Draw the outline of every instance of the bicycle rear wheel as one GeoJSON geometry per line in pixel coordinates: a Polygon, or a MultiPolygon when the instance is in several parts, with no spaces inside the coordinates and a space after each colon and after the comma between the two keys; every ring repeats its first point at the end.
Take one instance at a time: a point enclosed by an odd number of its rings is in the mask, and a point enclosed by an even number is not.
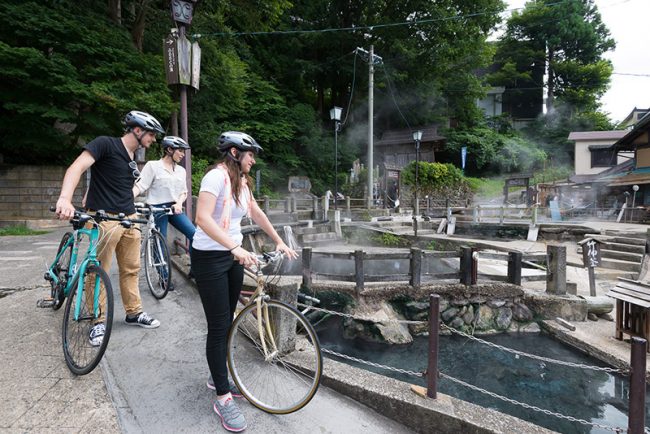
{"type": "Polygon", "coordinates": [[[228,347],[228,364],[232,378],[248,401],[263,411],[274,414],[285,414],[297,411],[306,405],[314,396],[318,388],[322,371],[322,356],[318,338],[312,326],[296,309],[282,302],[272,300],[263,303],[268,311],[268,333],[266,320],[262,321],[263,330],[260,334],[257,317],[257,307],[255,303],[248,306],[236,317],[229,332],[228,347]],[[266,344],[269,356],[265,357],[262,341],[266,344]],[[276,342],[278,350],[274,352],[271,338],[276,342]]]}
{"type": "Polygon", "coordinates": [[[112,327],[113,313],[113,293],[109,276],[97,265],[91,264],[86,268],[83,278],[84,283],[81,289],[77,288],[79,273],[75,278],[73,289],[69,295],[64,313],[62,333],[63,350],[67,366],[75,375],[84,375],[90,373],[100,361],[107,347],[112,327]],[[89,340],[91,330],[96,324],[102,322],[106,325],[103,339],[100,345],[94,347],[89,340]],[[75,309],[78,303],[80,307],[78,318],[75,318],[75,309]],[[98,290],[97,303],[95,306],[93,300],[96,291],[98,290]]]}
{"type": "Polygon", "coordinates": [[[56,254],[59,258],[53,269],[54,274],[57,276],[58,282],[50,281],[51,286],[52,310],[58,310],[63,306],[65,299],[65,289],[69,276],[71,261],[71,257],[73,244],[68,242],[74,235],[70,232],[66,232],[63,236],[56,254]],[[64,248],[65,252],[61,253],[64,248]]]}
{"type": "Polygon", "coordinates": [[[171,265],[169,253],[165,239],[160,232],[154,230],[150,234],[147,240],[145,251],[144,266],[147,283],[151,292],[155,298],[162,299],[167,295],[171,282],[171,265]]]}

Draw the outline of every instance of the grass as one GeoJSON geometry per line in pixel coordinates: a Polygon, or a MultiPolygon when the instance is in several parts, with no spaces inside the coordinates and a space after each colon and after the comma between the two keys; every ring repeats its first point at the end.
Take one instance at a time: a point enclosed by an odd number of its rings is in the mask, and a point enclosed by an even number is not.
{"type": "Polygon", "coordinates": [[[0,228],[0,236],[20,236],[37,235],[41,235],[49,232],[48,231],[42,230],[35,230],[31,229],[24,225],[17,225],[13,226],[9,226],[4,228],[0,228]]]}

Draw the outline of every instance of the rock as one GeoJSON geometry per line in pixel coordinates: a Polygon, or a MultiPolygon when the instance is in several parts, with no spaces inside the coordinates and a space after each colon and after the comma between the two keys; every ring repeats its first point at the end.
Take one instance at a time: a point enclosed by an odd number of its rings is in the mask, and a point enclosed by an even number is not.
{"type": "Polygon", "coordinates": [[[465,324],[470,325],[473,323],[474,319],[474,309],[471,305],[467,307],[467,310],[462,317],[462,318],[465,323],[465,324]]]}
{"type": "Polygon", "coordinates": [[[476,313],[475,318],[475,323],[476,329],[481,330],[487,330],[492,328],[493,326],[494,311],[486,305],[480,305],[476,313]]]}
{"type": "Polygon", "coordinates": [[[451,305],[456,306],[466,306],[468,303],[469,305],[469,300],[468,300],[464,298],[456,298],[451,301],[451,305]]]}
{"type": "Polygon", "coordinates": [[[359,321],[347,318],[344,322],[344,336],[351,338],[358,337],[371,342],[383,342],[393,344],[400,344],[411,343],[413,339],[406,324],[391,320],[396,320],[403,319],[388,302],[383,301],[376,304],[370,305],[358,305],[351,313],[356,316],[375,319],[375,322],[359,321]],[[380,323],[383,319],[386,322],[380,323]]]}
{"type": "Polygon", "coordinates": [[[512,318],[512,310],[506,307],[502,307],[497,310],[497,312],[495,320],[496,328],[500,330],[507,330],[511,324],[512,318]]]}
{"type": "Polygon", "coordinates": [[[453,319],[454,320],[450,323],[450,327],[457,329],[459,329],[465,325],[465,323],[462,318],[457,317],[453,319]]]}
{"type": "Polygon", "coordinates": [[[611,314],[607,313],[602,314],[598,315],[598,317],[604,320],[613,322],[614,320],[614,319],[611,314]]]}
{"type": "Polygon", "coordinates": [[[531,311],[523,304],[519,303],[515,303],[512,309],[513,319],[520,322],[529,322],[533,319],[533,315],[531,311]]]}
{"type": "Polygon", "coordinates": [[[446,298],[442,298],[442,296],[439,301],[439,306],[440,312],[442,312],[446,310],[449,306],[449,302],[446,298]]]}
{"type": "Polygon", "coordinates": [[[526,332],[537,333],[541,331],[541,329],[538,323],[533,322],[520,327],[519,331],[522,332],[526,332]]]}
{"type": "Polygon", "coordinates": [[[494,300],[489,300],[487,303],[488,306],[492,308],[499,308],[504,306],[506,302],[507,301],[503,300],[493,299],[494,300]]]}
{"type": "Polygon", "coordinates": [[[596,314],[589,312],[587,316],[587,319],[591,321],[598,321],[598,316],[596,314]]]}
{"type": "Polygon", "coordinates": [[[476,296],[472,296],[469,300],[469,303],[474,304],[483,304],[487,301],[486,297],[479,295],[474,295],[476,296]]]}
{"type": "Polygon", "coordinates": [[[453,307],[451,307],[445,311],[441,314],[442,320],[446,323],[450,322],[458,313],[460,309],[453,307]]]}

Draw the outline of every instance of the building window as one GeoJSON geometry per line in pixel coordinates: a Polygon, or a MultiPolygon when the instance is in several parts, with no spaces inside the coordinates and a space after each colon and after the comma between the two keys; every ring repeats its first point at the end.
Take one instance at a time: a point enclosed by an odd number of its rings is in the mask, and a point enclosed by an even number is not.
{"type": "Polygon", "coordinates": [[[591,150],[591,167],[611,167],[615,165],[616,160],[613,153],[610,149],[597,149],[591,150]]]}

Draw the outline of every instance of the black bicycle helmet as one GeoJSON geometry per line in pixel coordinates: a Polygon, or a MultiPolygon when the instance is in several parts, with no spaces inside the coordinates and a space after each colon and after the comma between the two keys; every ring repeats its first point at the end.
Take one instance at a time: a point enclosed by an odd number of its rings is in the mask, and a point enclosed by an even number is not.
{"type": "Polygon", "coordinates": [[[234,147],[241,151],[251,151],[257,154],[263,150],[261,146],[249,135],[241,132],[232,131],[222,133],[218,141],[218,150],[225,154],[230,148],[234,147]]]}
{"type": "Polygon", "coordinates": [[[149,114],[144,112],[134,110],[129,112],[124,119],[124,123],[127,128],[139,127],[147,131],[151,131],[160,134],[164,134],[164,131],[159,121],[149,114]]]}
{"type": "Polygon", "coordinates": [[[162,140],[161,144],[164,150],[166,148],[179,149],[190,149],[189,145],[186,141],[179,137],[175,136],[165,136],[162,140]]]}

